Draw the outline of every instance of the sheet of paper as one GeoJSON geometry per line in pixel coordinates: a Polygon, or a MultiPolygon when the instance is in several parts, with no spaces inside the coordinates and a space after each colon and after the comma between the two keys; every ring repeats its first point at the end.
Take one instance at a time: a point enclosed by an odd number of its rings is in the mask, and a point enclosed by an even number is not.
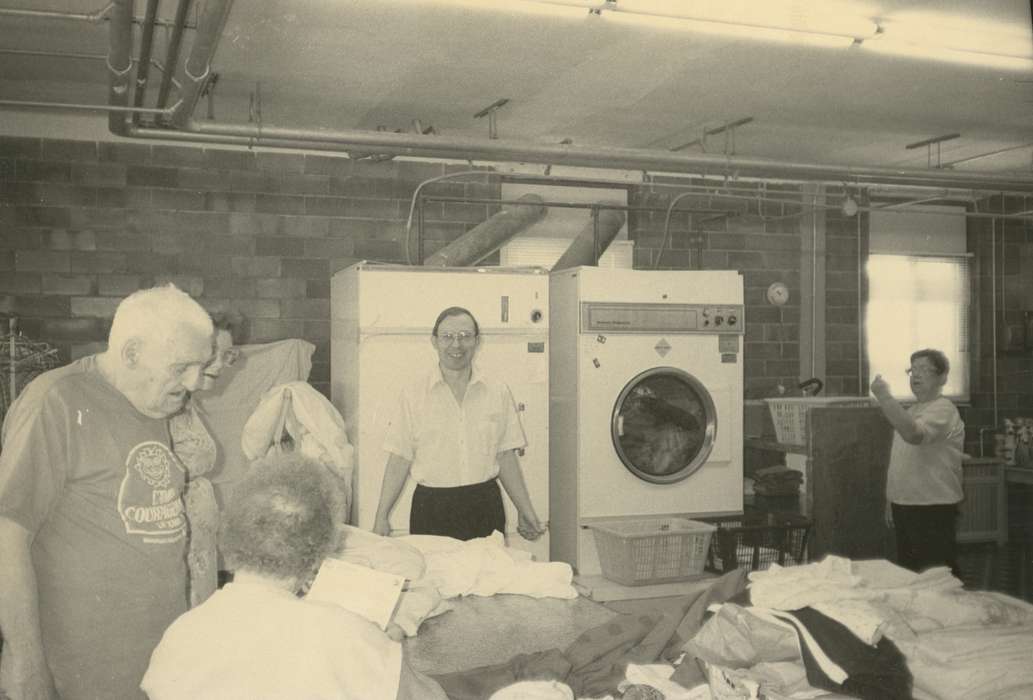
{"type": "Polygon", "coordinates": [[[307,595],[307,599],[333,603],[362,616],[377,624],[382,629],[386,629],[403,589],[406,578],[392,574],[349,563],[338,559],[328,558],[323,563],[307,595]]]}

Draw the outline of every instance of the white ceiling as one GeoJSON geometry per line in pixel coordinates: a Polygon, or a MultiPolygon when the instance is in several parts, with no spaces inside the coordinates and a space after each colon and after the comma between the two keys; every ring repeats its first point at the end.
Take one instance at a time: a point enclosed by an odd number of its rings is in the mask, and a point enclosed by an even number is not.
{"type": "MultiPolygon", "coordinates": [[[[218,120],[247,122],[249,96],[260,84],[262,120],[278,126],[410,130],[414,119],[444,135],[487,138],[488,121],[472,116],[502,97],[510,101],[496,113],[499,138],[550,144],[569,138],[577,145],[668,149],[699,137],[703,129],[750,116],[754,121],[735,130],[734,154],[812,163],[926,167],[927,148],[906,150],[904,145],[951,132],[962,136],[942,144],[939,156],[944,163],[1009,148],[999,155],[957,164],[956,170],[1032,173],[1033,159],[1033,145],[1033,73],[884,55],[859,48],[812,48],[653,28],[614,25],[584,12],[570,17],[514,12],[504,3],[436,0],[239,0],[234,5],[213,68],[220,74],[214,102],[218,120]]],[[[849,11],[893,28],[908,22],[932,43],[955,24],[970,47],[1033,56],[1029,0],[875,0],[837,3],[840,12],[849,11]]],[[[107,77],[103,60],[39,57],[0,52],[0,99],[104,103],[107,77]]],[[[0,48],[107,53],[107,25],[0,16],[0,48]]],[[[85,12],[103,7],[103,0],[0,0],[0,6],[85,12]]],[[[732,143],[721,134],[707,139],[707,153],[731,151],[732,143]]],[[[832,6],[821,0],[796,0],[794,10],[832,6]]],[[[167,33],[156,33],[157,58],[163,61],[167,33]]],[[[162,0],[159,16],[173,17],[174,0],[162,0]]]]}

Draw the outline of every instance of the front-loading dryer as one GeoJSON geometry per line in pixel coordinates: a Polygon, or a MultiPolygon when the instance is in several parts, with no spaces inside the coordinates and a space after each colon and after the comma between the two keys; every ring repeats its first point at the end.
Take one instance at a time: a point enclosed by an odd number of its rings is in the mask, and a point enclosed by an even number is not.
{"type": "Polygon", "coordinates": [[[582,576],[600,573],[591,527],[592,523],[648,517],[691,517],[742,513],[743,282],[738,271],[645,271],[580,267],[551,273],[550,282],[550,509],[551,559],[569,562],[582,576]]]}

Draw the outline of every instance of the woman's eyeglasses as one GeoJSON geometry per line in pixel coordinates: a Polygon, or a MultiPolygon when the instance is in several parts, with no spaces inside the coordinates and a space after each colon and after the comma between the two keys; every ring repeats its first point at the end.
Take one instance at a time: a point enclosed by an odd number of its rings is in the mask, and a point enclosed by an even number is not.
{"type": "Polygon", "coordinates": [[[230,348],[221,352],[221,357],[222,361],[225,366],[231,366],[240,358],[240,350],[237,348],[230,348]]]}
{"type": "Polygon", "coordinates": [[[922,376],[934,376],[939,373],[933,368],[919,367],[910,367],[904,371],[909,376],[915,375],[922,376]]]}

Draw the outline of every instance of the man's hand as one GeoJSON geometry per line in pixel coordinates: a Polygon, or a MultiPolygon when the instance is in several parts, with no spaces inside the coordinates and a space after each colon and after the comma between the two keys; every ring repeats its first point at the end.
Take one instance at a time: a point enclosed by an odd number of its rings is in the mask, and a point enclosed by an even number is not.
{"type": "Polygon", "coordinates": [[[886,381],[880,375],[876,375],[872,381],[870,387],[871,392],[876,398],[880,400],[892,397],[890,387],[886,381]]]}
{"type": "Polygon", "coordinates": [[[892,505],[890,501],[887,501],[886,503],[884,516],[887,527],[892,529],[894,526],[893,514],[892,509],[892,505]]]}
{"type": "Polygon", "coordinates": [[[534,513],[527,514],[520,512],[519,517],[517,531],[525,540],[534,541],[540,538],[546,531],[546,526],[542,525],[534,513]]]}

